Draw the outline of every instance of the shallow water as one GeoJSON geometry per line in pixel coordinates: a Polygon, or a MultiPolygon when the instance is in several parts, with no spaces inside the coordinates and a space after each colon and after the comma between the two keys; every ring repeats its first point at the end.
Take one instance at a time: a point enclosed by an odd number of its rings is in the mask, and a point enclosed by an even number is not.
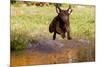
{"type": "Polygon", "coordinates": [[[47,64],[51,64],[66,63],[70,63],[79,62],[80,60],[84,62],[85,60],[85,62],[90,61],[94,61],[95,59],[94,55],[92,54],[94,49],[92,48],[93,49],[89,48],[91,47],[87,48],[89,44],[87,43],[83,43],[83,40],[82,42],[74,41],[70,42],[72,41],[67,41],[66,43],[66,41],[62,43],[63,42],[58,43],[60,42],[55,43],[57,42],[41,41],[43,42],[38,42],[40,43],[35,46],[33,46],[29,48],[19,51],[15,51],[11,52],[11,67],[17,66],[28,65],[32,65],[47,64]],[[88,51],[91,49],[93,51],[88,51]],[[80,52],[83,52],[81,54],[80,56],[80,52]],[[80,47],[81,44],[81,48],[80,47]],[[79,50],[81,49],[81,51],[79,50]]]}

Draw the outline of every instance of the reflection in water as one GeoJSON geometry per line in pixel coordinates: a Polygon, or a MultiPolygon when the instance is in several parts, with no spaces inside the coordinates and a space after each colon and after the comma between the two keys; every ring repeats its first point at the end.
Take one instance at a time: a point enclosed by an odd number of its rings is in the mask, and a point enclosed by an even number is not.
{"type": "Polygon", "coordinates": [[[26,51],[13,52],[11,55],[11,65],[16,65],[14,66],[18,65],[16,66],[25,65],[30,65],[43,64],[49,64],[62,63],[67,63],[71,60],[69,59],[77,59],[77,53],[76,49],[70,50],[71,49],[67,50],[69,49],[65,50],[64,52],[60,51],[62,52],[47,53],[34,52],[33,50],[33,52],[31,51],[29,52],[28,50],[26,51]],[[72,51],[73,57],[71,57],[69,58],[68,52],[70,55],[72,51]]]}

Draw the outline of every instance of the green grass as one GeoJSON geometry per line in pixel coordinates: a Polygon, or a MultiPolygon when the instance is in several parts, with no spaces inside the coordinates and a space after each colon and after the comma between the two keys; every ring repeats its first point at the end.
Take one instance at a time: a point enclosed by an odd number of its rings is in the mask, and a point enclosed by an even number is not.
{"type": "Polygon", "coordinates": [[[87,7],[85,8],[81,8],[75,9],[77,8],[74,9],[73,14],[71,18],[71,23],[72,35],[74,36],[78,36],[76,37],[82,38],[91,39],[95,37],[94,32],[95,34],[95,13],[94,8],[91,8],[87,7]]]}
{"type": "MultiPolygon", "coordinates": [[[[49,33],[48,28],[50,23],[54,17],[55,16],[57,15],[55,11],[55,7],[51,6],[47,7],[47,6],[42,7],[30,6],[21,7],[21,6],[19,7],[11,5],[11,48],[15,50],[19,50],[20,49],[25,48],[25,47],[28,43],[31,40],[38,41],[38,39],[43,38],[47,38],[52,39],[52,34],[49,33]]],[[[95,36],[95,7],[86,6],[82,8],[73,7],[73,12],[71,16],[70,15],[71,29],[71,34],[73,38],[78,39],[85,39],[94,40],[95,36]]],[[[59,35],[57,38],[60,39],[59,35]]],[[[62,8],[66,8],[65,6],[62,8]]]]}

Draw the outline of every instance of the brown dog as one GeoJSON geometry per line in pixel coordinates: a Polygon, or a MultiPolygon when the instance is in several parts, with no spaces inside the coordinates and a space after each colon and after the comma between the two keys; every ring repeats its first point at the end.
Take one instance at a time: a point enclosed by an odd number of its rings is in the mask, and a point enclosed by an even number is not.
{"type": "Polygon", "coordinates": [[[56,33],[61,35],[63,39],[64,38],[66,37],[65,34],[67,31],[67,37],[68,39],[72,39],[70,35],[70,27],[69,16],[72,12],[71,6],[69,4],[69,8],[67,10],[63,10],[58,6],[56,4],[56,11],[58,15],[55,17],[54,18],[51,23],[49,27],[49,32],[52,33],[54,32],[53,36],[53,40],[57,39],[56,38],[56,33]]]}

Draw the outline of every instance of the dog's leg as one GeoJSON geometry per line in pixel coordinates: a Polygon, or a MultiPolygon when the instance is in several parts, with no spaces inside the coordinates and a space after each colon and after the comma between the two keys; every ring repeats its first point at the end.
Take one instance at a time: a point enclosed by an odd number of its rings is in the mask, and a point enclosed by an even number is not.
{"type": "Polygon", "coordinates": [[[67,39],[70,40],[72,39],[70,35],[70,31],[67,31],[67,39]]]}
{"type": "Polygon", "coordinates": [[[53,40],[57,39],[56,38],[56,32],[54,32],[53,36],[53,40]]]}

